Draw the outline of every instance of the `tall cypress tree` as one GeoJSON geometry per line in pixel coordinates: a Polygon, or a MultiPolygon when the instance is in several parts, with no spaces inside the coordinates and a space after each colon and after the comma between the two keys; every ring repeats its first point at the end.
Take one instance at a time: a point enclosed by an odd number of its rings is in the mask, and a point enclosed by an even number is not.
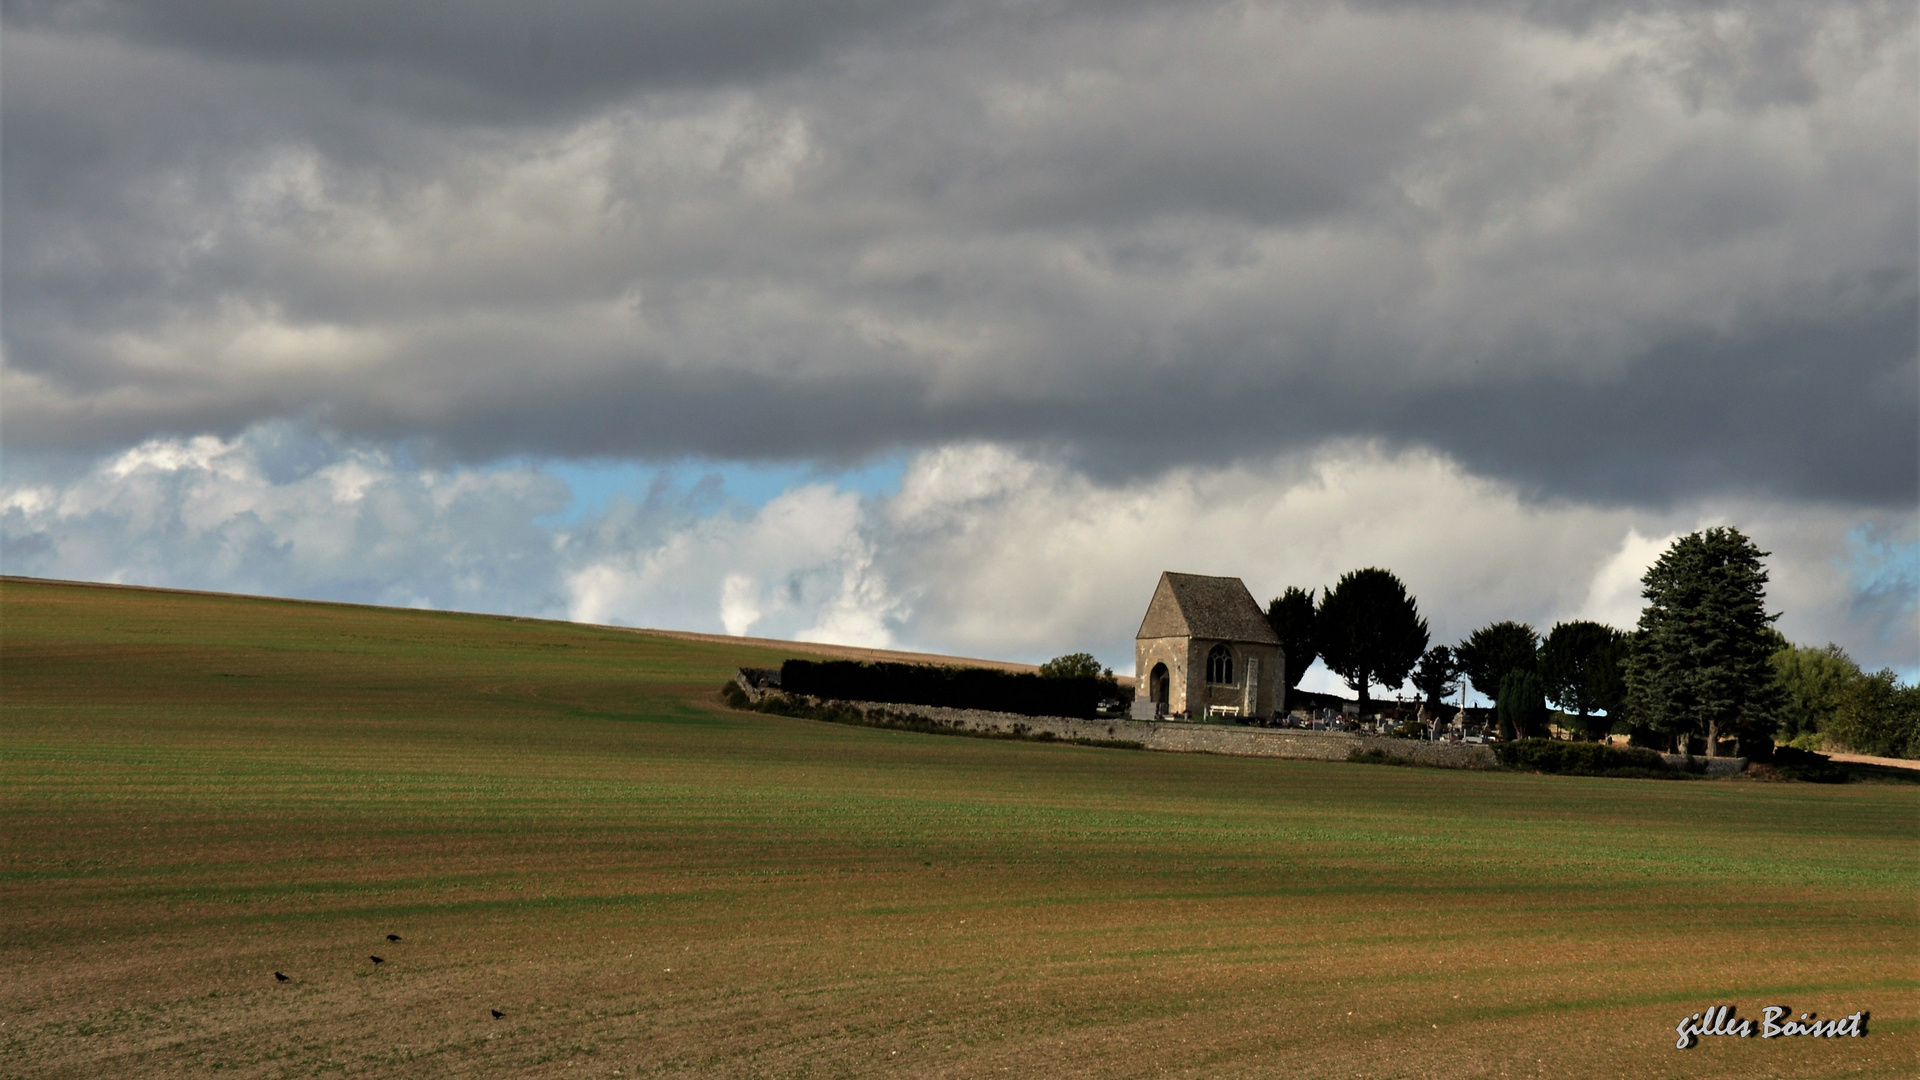
{"type": "Polygon", "coordinates": [[[1737,735],[1748,753],[1770,749],[1770,735],[1777,728],[1784,699],[1768,660],[1777,643],[1763,600],[1768,575],[1761,561],[1766,554],[1736,528],[1718,527],[1679,538],[1643,576],[1643,597],[1648,601],[1636,628],[1626,670],[1629,717],[1674,739],[1681,749],[1692,736],[1706,736],[1708,756],[1716,755],[1719,737],[1737,735]]]}
{"type": "Polygon", "coordinates": [[[1548,713],[1544,696],[1543,681],[1538,673],[1530,669],[1516,667],[1503,677],[1497,692],[1495,711],[1502,740],[1533,738],[1545,734],[1548,713]]]}

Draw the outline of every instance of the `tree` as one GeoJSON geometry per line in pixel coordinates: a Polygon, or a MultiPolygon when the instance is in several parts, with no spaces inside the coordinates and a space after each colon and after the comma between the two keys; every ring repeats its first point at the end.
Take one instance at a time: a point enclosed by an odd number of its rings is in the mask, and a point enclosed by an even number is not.
{"type": "Polygon", "coordinates": [[[1643,596],[1647,602],[1637,625],[1626,671],[1630,718],[1672,738],[1683,748],[1690,737],[1703,734],[1711,757],[1722,735],[1736,735],[1750,752],[1770,750],[1785,699],[1769,661],[1777,640],[1763,602],[1768,575],[1761,561],[1766,554],[1736,528],[1718,527],[1679,538],[1643,576],[1643,596]]]}
{"type": "Polygon", "coordinates": [[[1823,730],[1834,741],[1842,746],[1864,754],[1912,758],[1920,756],[1920,686],[1900,686],[1892,669],[1884,669],[1877,673],[1859,675],[1852,679],[1841,694],[1835,712],[1823,730]]]}
{"type": "Polygon", "coordinates": [[[1538,635],[1530,625],[1509,621],[1500,621],[1476,631],[1455,649],[1456,660],[1477,691],[1491,699],[1497,700],[1499,688],[1507,673],[1517,669],[1537,670],[1538,635]]]}
{"type": "Polygon", "coordinates": [[[1449,697],[1458,689],[1459,667],[1452,649],[1444,645],[1431,647],[1423,656],[1412,677],[1413,683],[1430,709],[1437,711],[1445,699],[1449,697]]]}
{"type": "Polygon", "coordinates": [[[1104,668],[1090,653],[1080,652],[1057,657],[1041,665],[1038,672],[1042,677],[1053,678],[1095,677],[1111,676],[1111,669],[1104,668]]]}
{"type": "Polygon", "coordinates": [[[1835,713],[1845,692],[1855,679],[1862,677],[1861,669],[1838,644],[1829,644],[1823,648],[1787,645],[1774,651],[1768,660],[1783,697],[1779,736],[1789,741],[1799,736],[1819,732],[1835,713]]]}
{"type": "Polygon", "coordinates": [[[1564,710],[1575,713],[1577,726],[1588,736],[1596,736],[1613,724],[1625,689],[1623,669],[1625,634],[1611,627],[1587,620],[1555,624],[1539,650],[1539,669],[1547,697],[1564,710]],[[1610,712],[1604,723],[1596,723],[1592,715],[1596,709],[1610,712]]]}
{"type": "Polygon", "coordinates": [[[1598,670],[1600,676],[1597,684],[1595,707],[1620,723],[1625,724],[1627,694],[1626,671],[1633,640],[1633,635],[1621,632],[1615,641],[1601,651],[1607,663],[1598,670]]]}
{"type": "Polygon", "coordinates": [[[1426,649],[1429,639],[1427,622],[1418,615],[1417,604],[1397,577],[1385,569],[1367,568],[1346,573],[1324,597],[1316,617],[1315,634],[1321,660],[1357,693],[1363,714],[1370,699],[1370,687],[1375,681],[1388,688],[1400,686],[1426,649]]]}
{"type": "Polygon", "coordinates": [[[1503,741],[1544,735],[1548,715],[1542,679],[1538,673],[1526,668],[1514,668],[1503,677],[1496,696],[1495,711],[1503,741]]]}
{"type": "MultiPolygon", "coordinates": [[[[1290,586],[1282,595],[1271,601],[1267,611],[1267,620],[1280,642],[1285,657],[1286,691],[1291,692],[1298,684],[1305,671],[1318,656],[1315,635],[1316,611],[1312,591],[1290,586]]],[[[1283,700],[1282,712],[1287,708],[1283,700]]]]}
{"type": "Polygon", "coordinates": [[[1089,653],[1079,652],[1055,657],[1040,666],[1038,672],[1039,677],[1053,679],[1092,678],[1099,680],[1101,695],[1106,698],[1116,699],[1124,705],[1131,703],[1132,691],[1123,692],[1111,669],[1104,667],[1089,653]]]}

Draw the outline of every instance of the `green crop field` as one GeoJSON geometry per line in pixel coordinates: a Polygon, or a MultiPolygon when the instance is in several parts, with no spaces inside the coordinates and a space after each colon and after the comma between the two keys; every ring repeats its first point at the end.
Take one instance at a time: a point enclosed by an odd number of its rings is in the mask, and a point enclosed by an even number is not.
{"type": "Polygon", "coordinates": [[[1920,1072],[1920,787],[1610,780],[1181,755],[878,731],[724,710],[714,692],[735,665],[779,661],[765,650],[547,622],[8,580],[0,585],[0,1074],[11,1077],[320,1076],[840,1076],[1911,1077],[1920,1072]],[[1865,1039],[1713,1039],[1675,1050],[1675,1023],[1719,1004],[1873,1016],[1865,1039]]]}

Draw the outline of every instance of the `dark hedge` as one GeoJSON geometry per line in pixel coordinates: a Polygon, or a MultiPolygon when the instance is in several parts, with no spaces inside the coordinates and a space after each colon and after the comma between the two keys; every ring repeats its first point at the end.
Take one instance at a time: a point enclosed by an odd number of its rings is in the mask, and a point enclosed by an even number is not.
{"type": "Polygon", "coordinates": [[[1494,751],[1501,763],[1509,767],[1547,773],[1594,776],[1665,777],[1686,776],[1685,770],[1673,771],[1658,753],[1641,749],[1620,749],[1597,743],[1566,742],[1546,739],[1527,739],[1495,744],[1494,751]]]}
{"type": "Polygon", "coordinates": [[[821,699],[921,705],[1011,713],[1023,715],[1092,718],[1101,699],[1117,697],[1117,685],[1109,679],[1091,676],[1055,678],[990,669],[892,663],[787,660],[781,667],[781,689],[821,699]]]}

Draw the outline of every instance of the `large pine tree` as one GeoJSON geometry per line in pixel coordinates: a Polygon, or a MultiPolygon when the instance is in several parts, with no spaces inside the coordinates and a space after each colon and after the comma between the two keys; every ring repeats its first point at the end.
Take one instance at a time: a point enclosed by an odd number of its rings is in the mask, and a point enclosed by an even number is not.
{"type": "Polygon", "coordinates": [[[1627,667],[1627,709],[1632,720],[1673,738],[1680,749],[1694,736],[1705,736],[1708,756],[1716,754],[1719,737],[1740,737],[1744,751],[1769,745],[1784,703],[1768,658],[1778,643],[1763,601],[1768,575],[1761,561],[1766,554],[1736,528],[1721,527],[1678,538],[1643,577],[1645,606],[1635,632],[1627,667]]]}

